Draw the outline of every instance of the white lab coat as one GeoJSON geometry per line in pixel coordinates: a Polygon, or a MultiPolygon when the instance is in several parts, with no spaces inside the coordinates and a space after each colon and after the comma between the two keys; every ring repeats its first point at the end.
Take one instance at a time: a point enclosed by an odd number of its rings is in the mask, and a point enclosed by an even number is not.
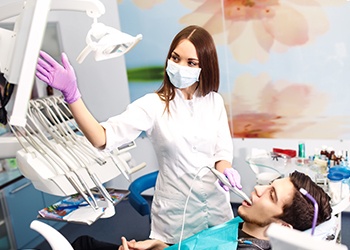
{"type": "Polygon", "coordinates": [[[227,115],[222,97],[218,93],[212,92],[203,97],[194,96],[192,100],[185,100],[181,91],[176,89],[176,95],[174,100],[170,102],[170,116],[164,109],[165,105],[155,93],[148,94],[129,105],[126,111],[119,115],[111,118],[100,124],[106,128],[107,139],[106,150],[110,150],[117,146],[135,139],[142,131],[146,132],[154,147],[159,165],[159,172],[152,205],[152,218],[150,238],[158,239],[170,244],[177,243],[180,237],[183,213],[185,206],[185,202],[191,187],[193,188],[186,211],[185,224],[183,238],[186,238],[202,230],[229,220],[233,218],[233,214],[229,200],[229,194],[218,185],[216,177],[204,166],[213,167],[216,162],[222,159],[232,163],[233,153],[233,146],[228,125],[227,115]],[[197,178],[193,180],[197,173],[197,178]]]}

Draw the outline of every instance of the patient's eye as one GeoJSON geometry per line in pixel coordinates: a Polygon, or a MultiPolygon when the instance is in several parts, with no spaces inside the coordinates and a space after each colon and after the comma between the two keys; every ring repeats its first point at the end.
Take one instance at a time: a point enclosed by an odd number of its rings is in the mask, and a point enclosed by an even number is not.
{"type": "Polygon", "coordinates": [[[270,193],[270,198],[273,202],[277,202],[276,192],[275,191],[274,187],[271,187],[270,191],[269,195],[270,193]]]}

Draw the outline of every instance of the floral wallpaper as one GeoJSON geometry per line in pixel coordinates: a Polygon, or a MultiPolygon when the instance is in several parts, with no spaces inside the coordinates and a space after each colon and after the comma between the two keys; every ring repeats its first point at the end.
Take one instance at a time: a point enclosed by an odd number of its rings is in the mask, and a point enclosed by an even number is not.
{"type": "Polygon", "coordinates": [[[143,39],[126,57],[131,99],[133,100],[160,87],[166,55],[171,41],[175,34],[187,25],[196,24],[206,28],[213,36],[216,44],[219,58],[221,79],[219,92],[224,98],[229,120],[232,137],[239,138],[288,138],[321,139],[350,139],[350,62],[349,55],[350,35],[346,25],[349,21],[350,2],[346,0],[258,0],[118,0],[121,29],[131,35],[143,34],[143,39]]]}

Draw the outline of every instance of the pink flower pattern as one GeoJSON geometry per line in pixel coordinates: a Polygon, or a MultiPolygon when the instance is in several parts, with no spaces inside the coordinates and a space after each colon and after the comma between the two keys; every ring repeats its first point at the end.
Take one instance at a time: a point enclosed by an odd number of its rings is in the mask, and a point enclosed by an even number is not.
{"type": "Polygon", "coordinates": [[[231,95],[224,95],[225,102],[229,111],[228,102],[234,108],[229,116],[229,120],[232,137],[243,138],[317,138],[330,139],[340,137],[344,133],[350,133],[349,128],[343,128],[342,124],[349,124],[349,117],[344,116],[331,117],[322,115],[330,101],[327,93],[320,92],[312,85],[305,83],[296,83],[285,81],[272,81],[267,74],[263,74],[256,76],[247,74],[238,78],[235,84],[231,95]]]}
{"type": "Polygon", "coordinates": [[[211,33],[218,44],[227,44],[230,48],[235,59],[241,63],[248,63],[254,60],[264,62],[268,59],[271,52],[283,52],[294,46],[306,45],[324,33],[329,29],[329,25],[327,17],[322,8],[323,5],[335,5],[346,4],[345,0],[287,0],[283,1],[277,0],[225,0],[221,1],[215,0],[182,0],[182,3],[189,8],[193,9],[193,12],[184,16],[180,19],[180,23],[187,24],[191,24],[195,23],[204,27],[211,33]]]}

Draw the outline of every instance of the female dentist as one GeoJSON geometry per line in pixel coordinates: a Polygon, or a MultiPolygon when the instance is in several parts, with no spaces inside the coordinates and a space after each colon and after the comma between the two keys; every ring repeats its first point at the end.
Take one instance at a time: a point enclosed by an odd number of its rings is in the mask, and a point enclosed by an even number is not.
{"type": "Polygon", "coordinates": [[[232,168],[233,146],[228,124],[227,115],[222,97],[217,93],[219,86],[219,71],[217,54],[214,42],[210,34],[204,29],[198,26],[189,26],[180,31],[173,39],[166,59],[163,82],[159,90],[154,93],[147,94],[130,104],[124,112],[119,115],[110,118],[105,122],[99,123],[87,109],[81,98],[74,70],[70,64],[66,55],[62,52],[62,66],[44,52],[40,52],[37,67],[37,77],[56,89],[60,90],[69,106],[78,125],[88,139],[95,147],[106,150],[112,149],[137,138],[142,131],[146,132],[154,147],[159,165],[159,174],[156,184],[152,206],[152,217],[150,238],[160,240],[169,244],[173,244],[179,242],[182,229],[182,218],[186,200],[191,186],[193,187],[186,211],[186,220],[182,238],[186,238],[209,227],[220,224],[231,219],[233,214],[229,200],[228,188],[222,184],[218,185],[215,176],[204,166],[213,167],[225,174],[232,185],[241,189],[240,176],[236,170],[232,168]]]}

